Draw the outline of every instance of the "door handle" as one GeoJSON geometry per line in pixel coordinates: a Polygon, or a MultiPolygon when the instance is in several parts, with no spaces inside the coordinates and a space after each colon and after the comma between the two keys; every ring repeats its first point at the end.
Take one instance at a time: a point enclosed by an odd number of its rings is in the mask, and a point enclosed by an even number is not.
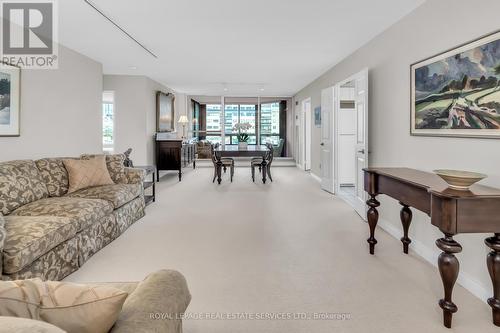
{"type": "Polygon", "coordinates": [[[324,146],[324,145],[323,141],[320,145],[323,146],[324,146]]]}
{"type": "Polygon", "coordinates": [[[365,150],[363,149],[359,150],[358,149],[358,153],[365,154],[365,150]]]}

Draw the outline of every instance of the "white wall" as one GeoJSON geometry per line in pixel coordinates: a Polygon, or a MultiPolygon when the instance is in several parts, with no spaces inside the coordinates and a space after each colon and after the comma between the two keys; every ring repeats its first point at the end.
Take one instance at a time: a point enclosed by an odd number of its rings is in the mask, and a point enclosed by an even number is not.
{"type": "MultiPolygon", "coordinates": [[[[156,92],[159,91],[175,93],[172,90],[144,76],[116,75],[104,75],[104,90],[109,91],[114,91],[115,103],[115,135],[114,152],[122,152],[129,148],[133,149],[131,158],[136,165],[154,164],[154,135],[156,131],[156,92]]],[[[181,94],[175,94],[175,126],[178,126],[177,121],[181,114],[185,114],[186,110],[185,95],[181,94]]],[[[183,134],[178,131],[179,137],[183,134]]]]}
{"type": "MultiPolygon", "coordinates": [[[[370,100],[369,104],[370,122],[370,165],[375,166],[405,166],[429,171],[438,168],[451,168],[480,171],[490,176],[483,183],[500,187],[500,144],[499,140],[425,137],[410,136],[410,64],[444,51],[498,29],[498,13],[500,9],[500,2],[496,0],[467,1],[443,0],[429,0],[419,8],[364,46],[299,92],[294,98],[299,101],[312,96],[313,106],[320,104],[320,90],[336,83],[365,68],[369,68],[370,100]],[[478,13],[480,7],[480,17],[474,18],[478,13]]],[[[473,235],[460,235],[455,238],[463,245],[463,252],[458,255],[461,265],[459,282],[484,299],[491,293],[491,285],[485,262],[488,250],[483,241],[487,234],[473,235]]],[[[427,215],[415,212],[409,237],[414,241],[411,246],[434,263],[439,252],[433,242],[442,235],[438,229],[430,225],[427,215]]],[[[383,198],[380,211],[381,223],[387,230],[400,233],[399,206],[394,200],[383,198]]],[[[320,130],[313,127],[313,172],[319,175],[319,150],[320,130]]],[[[360,244],[364,243],[365,235],[359,235],[360,244]]],[[[402,251],[399,247],[393,251],[402,251]]]]}
{"type": "Polygon", "coordinates": [[[21,70],[21,137],[0,137],[0,161],[16,159],[33,159],[52,156],[78,156],[82,153],[94,153],[102,151],[102,122],[101,118],[102,102],[102,68],[101,64],[91,59],[63,46],[59,46],[59,70],[21,70]]]}

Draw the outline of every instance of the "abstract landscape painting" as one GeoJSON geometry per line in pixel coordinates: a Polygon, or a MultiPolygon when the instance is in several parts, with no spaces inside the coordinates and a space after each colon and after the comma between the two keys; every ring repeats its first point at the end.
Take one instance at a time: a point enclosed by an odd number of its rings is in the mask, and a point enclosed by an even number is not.
{"type": "Polygon", "coordinates": [[[19,100],[20,94],[20,68],[6,64],[0,62],[0,136],[19,136],[20,104],[19,100]]]}
{"type": "Polygon", "coordinates": [[[0,125],[10,125],[10,87],[11,85],[10,74],[0,72],[0,125]]]}
{"type": "Polygon", "coordinates": [[[418,135],[462,136],[479,137],[500,137],[500,33],[495,33],[460,47],[411,66],[412,82],[411,123],[411,134],[418,135]]]}

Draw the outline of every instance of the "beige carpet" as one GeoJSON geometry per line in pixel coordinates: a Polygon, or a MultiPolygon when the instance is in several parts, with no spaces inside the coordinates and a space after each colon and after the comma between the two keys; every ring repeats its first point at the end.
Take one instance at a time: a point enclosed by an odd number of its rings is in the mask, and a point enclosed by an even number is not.
{"type": "MultiPolygon", "coordinates": [[[[366,242],[368,226],[343,201],[320,190],[319,185],[311,176],[295,168],[274,168],[274,184],[251,183],[249,168],[237,168],[234,182],[230,183],[226,176],[221,187],[211,183],[212,172],[211,168],[189,169],[180,184],[175,174],[165,176],[159,185],[157,202],[148,207],[146,217],[134,225],[122,236],[97,254],[67,280],[80,282],[141,280],[148,273],[161,268],[175,268],[186,276],[193,298],[188,312],[196,316],[200,313],[249,313],[250,317],[262,314],[299,313],[348,313],[350,320],[186,320],[184,326],[185,333],[218,332],[289,332],[327,333],[336,332],[450,332],[441,325],[441,311],[437,303],[443,292],[438,271],[415,254],[403,255],[400,242],[379,229],[377,255],[369,256],[366,242]]],[[[454,317],[453,332],[499,332],[491,323],[490,308],[457,284],[453,296],[460,310],[454,317]]]]}

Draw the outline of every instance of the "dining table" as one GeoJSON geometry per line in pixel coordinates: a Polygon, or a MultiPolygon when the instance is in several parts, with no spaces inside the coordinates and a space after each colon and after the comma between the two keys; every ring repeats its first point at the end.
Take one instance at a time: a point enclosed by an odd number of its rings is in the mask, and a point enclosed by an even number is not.
{"type": "Polygon", "coordinates": [[[267,155],[270,151],[269,148],[264,145],[249,145],[245,147],[241,147],[238,145],[221,145],[213,150],[214,151],[217,163],[216,164],[217,180],[218,184],[221,184],[222,178],[222,158],[247,157],[260,157],[263,159],[262,166],[262,181],[265,185],[267,178],[267,163],[266,159],[267,155]]]}

